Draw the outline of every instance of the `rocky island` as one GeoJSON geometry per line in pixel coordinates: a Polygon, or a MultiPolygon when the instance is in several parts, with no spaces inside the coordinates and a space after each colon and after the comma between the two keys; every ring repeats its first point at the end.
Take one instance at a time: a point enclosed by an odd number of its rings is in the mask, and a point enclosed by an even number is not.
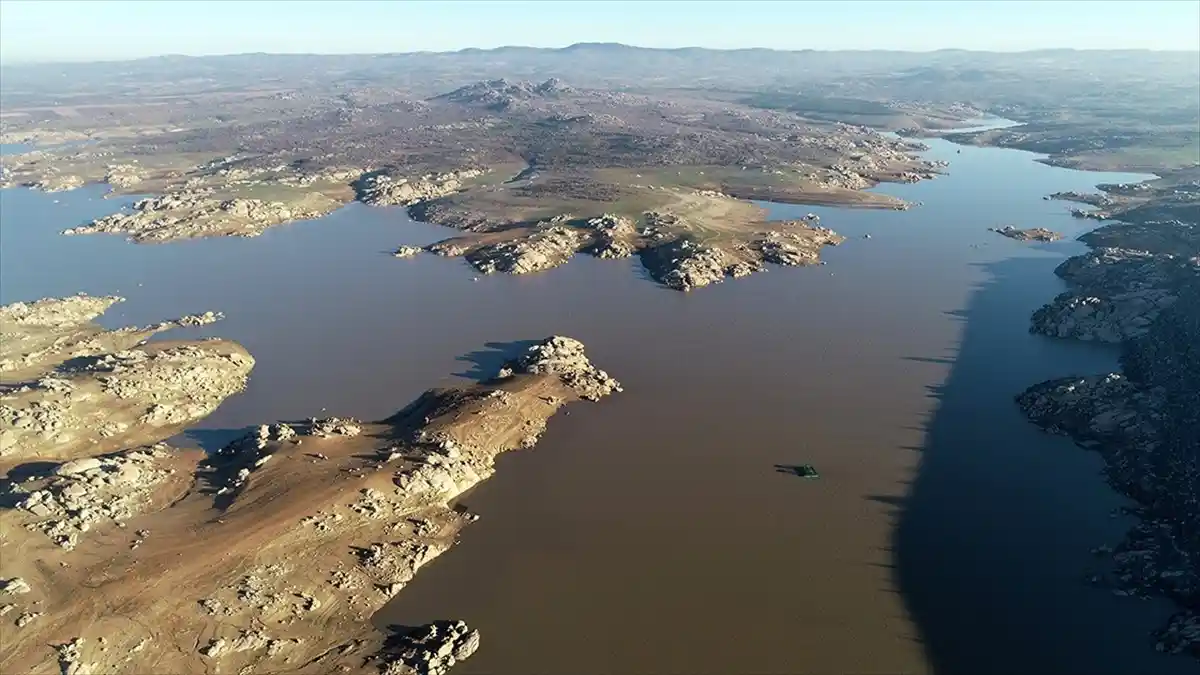
{"type": "Polygon", "coordinates": [[[996,233],[1014,240],[1021,241],[1053,242],[1062,239],[1062,234],[1043,228],[1032,228],[1020,229],[1010,225],[1007,225],[1000,228],[990,228],[988,230],[996,233]]]}

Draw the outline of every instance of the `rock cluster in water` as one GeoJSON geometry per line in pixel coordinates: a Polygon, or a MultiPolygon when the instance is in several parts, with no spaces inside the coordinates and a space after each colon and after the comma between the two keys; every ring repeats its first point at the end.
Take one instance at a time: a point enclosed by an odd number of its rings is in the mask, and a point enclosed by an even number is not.
{"type": "Polygon", "coordinates": [[[1000,228],[989,228],[989,230],[1015,240],[1024,241],[1054,242],[1062,239],[1062,234],[1043,228],[1029,228],[1021,229],[1008,225],[1000,228]]]}
{"type": "Polygon", "coordinates": [[[420,247],[404,245],[399,247],[393,251],[393,256],[399,258],[408,258],[413,257],[422,253],[424,249],[420,247]]]}

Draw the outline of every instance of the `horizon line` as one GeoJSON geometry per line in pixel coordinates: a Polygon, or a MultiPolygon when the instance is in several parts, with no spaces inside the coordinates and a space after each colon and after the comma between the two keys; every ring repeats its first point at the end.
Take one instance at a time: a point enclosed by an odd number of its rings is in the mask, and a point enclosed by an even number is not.
{"type": "Polygon", "coordinates": [[[601,47],[663,52],[677,52],[690,50],[720,52],[775,52],[785,54],[818,53],[830,54],[847,53],[870,53],[933,54],[945,52],[957,52],[977,54],[1031,54],[1043,52],[1075,52],[1084,53],[1107,52],[1131,52],[1165,54],[1200,54],[1200,49],[1108,48],[1047,47],[1015,50],[985,50],[949,47],[928,50],[851,48],[845,49],[783,49],[771,47],[735,47],[729,48],[696,46],[674,47],[647,47],[617,42],[577,42],[562,47],[541,47],[525,45],[503,45],[495,47],[465,47],[456,49],[372,52],[273,52],[255,51],[212,54],[194,54],[172,53],[133,57],[53,60],[21,60],[5,59],[0,65],[4,67],[46,65],[82,65],[106,63],[124,63],[165,59],[197,59],[251,56],[367,57],[458,54],[465,52],[486,52],[507,50],[562,51],[586,47],[601,47]]]}

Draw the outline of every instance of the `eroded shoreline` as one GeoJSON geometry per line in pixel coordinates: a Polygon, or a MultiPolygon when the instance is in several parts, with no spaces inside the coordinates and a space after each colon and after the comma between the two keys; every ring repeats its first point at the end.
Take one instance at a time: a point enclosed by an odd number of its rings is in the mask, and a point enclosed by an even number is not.
{"type": "Polygon", "coordinates": [[[1179,216],[1198,207],[1177,197],[1194,191],[1200,183],[1161,179],[1136,186],[1103,186],[1104,195],[1057,194],[1052,197],[1083,202],[1107,210],[1102,217],[1122,219],[1079,237],[1093,249],[1063,262],[1055,271],[1071,288],[1032,315],[1030,331],[1054,337],[1120,343],[1122,372],[1055,379],[1032,386],[1015,399],[1027,418],[1048,432],[1071,436],[1081,447],[1096,450],[1105,460],[1108,485],[1138,505],[1130,511],[1140,519],[1117,547],[1099,546],[1096,553],[1111,560],[1110,572],[1093,577],[1092,582],[1113,588],[1118,595],[1169,597],[1181,610],[1153,635],[1156,650],[1200,658],[1200,416],[1200,357],[1194,347],[1200,343],[1200,243],[1196,223],[1163,218],[1164,214],[1179,216]]]}
{"type": "MultiPolygon", "coordinates": [[[[412,578],[419,568],[452,546],[461,527],[474,518],[451,504],[455,497],[491,475],[497,454],[534,445],[553,412],[575,400],[595,400],[621,389],[618,383],[588,361],[580,342],[556,336],[537,343],[485,383],[460,389],[431,390],[396,415],[372,424],[337,418],[264,425],[213,455],[177,451],[160,442],[93,455],[82,449],[68,462],[41,462],[41,445],[12,456],[3,496],[12,505],[0,515],[0,580],[0,636],[6,646],[0,665],[11,672],[70,672],[234,670],[243,669],[295,672],[441,673],[476,650],[481,637],[460,621],[436,621],[406,633],[384,636],[369,625],[371,615],[412,578]]],[[[45,368],[59,368],[69,352],[42,359],[45,368]]]]}
{"type": "Polygon", "coordinates": [[[6,158],[0,183],[57,192],[103,181],[119,194],[150,194],[124,210],[63,231],[63,235],[122,234],[138,244],[222,236],[255,237],[277,225],[324,216],[351,202],[404,208],[412,219],[460,229],[464,234],[425,248],[443,256],[463,256],[481,272],[532,273],[562,264],[579,251],[610,259],[639,253],[652,278],[672,289],[687,290],[760,271],[764,264],[814,264],[821,247],[841,239],[812,222],[770,223],[752,200],[906,210],[906,201],[868,190],[884,182],[909,183],[936,178],[944,164],[917,157],[923,145],[887,136],[865,126],[817,121],[746,105],[625,94],[572,87],[553,79],[536,83],[489,79],[422,100],[365,106],[359,114],[339,111],[333,132],[317,135],[306,118],[229,130],[220,134],[149,131],[143,136],[105,138],[95,147],[28,152],[6,158]],[[391,134],[395,149],[387,153],[362,139],[391,134]]]}

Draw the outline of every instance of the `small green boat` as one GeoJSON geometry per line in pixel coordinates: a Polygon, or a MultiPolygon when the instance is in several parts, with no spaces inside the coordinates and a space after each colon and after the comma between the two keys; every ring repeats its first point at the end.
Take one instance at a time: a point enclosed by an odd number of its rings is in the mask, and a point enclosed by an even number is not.
{"type": "Polygon", "coordinates": [[[797,475],[803,478],[812,479],[816,479],[821,476],[811,464],[804,464],[794,467],[794,470],[797,475]]]}

